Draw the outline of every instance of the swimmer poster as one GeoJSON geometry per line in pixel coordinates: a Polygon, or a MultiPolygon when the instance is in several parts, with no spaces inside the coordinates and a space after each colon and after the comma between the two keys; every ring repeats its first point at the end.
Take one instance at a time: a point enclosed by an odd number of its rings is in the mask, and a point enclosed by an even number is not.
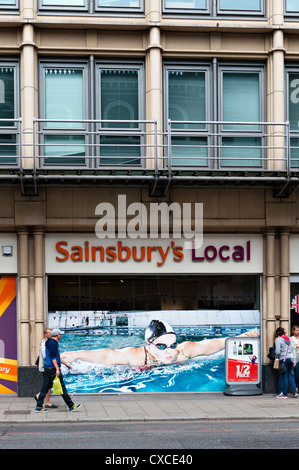
{"type": "Polygon", "coordinates": [[[17,322],[16,299],[16,276],[0,276],[0,394],[17,394],[17,322]]]}
{"type": "Polygon", "coordinates": [[[227,387],[225,379],[225,342],[227,337],[237,337],[249,344],[249,339],[260,335],[260,312],[256,310],[241,311],[199,310],[161,310],[151,311],[112,312],[106,311],[57,311],[48,313],[48,328],[61,328],[64,333],[59,343],[60,352],[63,360],[69,364],[70,368],[62,364],[62,371],[67,388],[70,393],[128,393],[165,392],[222,391],[227,387]]]}

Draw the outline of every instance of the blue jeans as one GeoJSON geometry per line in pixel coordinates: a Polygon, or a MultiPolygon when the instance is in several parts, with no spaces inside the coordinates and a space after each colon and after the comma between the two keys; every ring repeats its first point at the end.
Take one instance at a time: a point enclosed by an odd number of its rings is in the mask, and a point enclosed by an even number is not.
{"type": "Polygon", "coordinates": [[[295,382],[296,386],[298,389],[299,391],[299,363],[297,364],[296,362],[296,365],[294,369],[295,378],[295,382]]]}
{"type": "MultiPolygon", "coordinates": [[[[56,373],[56,372],[55,368],[45,368],[44,377],[42,388],[37,402],[37,407],[40,408],[42,407],[46,393],[52,388],[54,379],[55,379],[56,373]]],[[[61,372],[60,371],[60,376],[59,376],[63,392],[62,397],[69,409],[70,408],[74,405],[74,404],[69,395],[65,386],[61,372]]]]}
{"type": "MultiPolygon", "coordinates": [[[[288,388],[288,384],[290,385],[292,393],[296,393],[296,385],[294,379],[294,369],[292,360],[289,358],[285,359],[285,365],[286,369],[284,373],[280,374],[279,373],[278,386],[278,394],[282,393],[287,396],[288,388]]],[[[280,364],[284,362],[283,360],[278,361],[280,364]]]]}

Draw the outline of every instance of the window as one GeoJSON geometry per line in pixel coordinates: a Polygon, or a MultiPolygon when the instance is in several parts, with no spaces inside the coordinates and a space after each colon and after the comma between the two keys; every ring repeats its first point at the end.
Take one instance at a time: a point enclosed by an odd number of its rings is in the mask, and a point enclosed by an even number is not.
{"type": "Polygon", "coordinates": [[[42,113],[45,121],[41,123],[43,130],[42,154],[44,158],[44,164],[57,164],[61,165],[76,164],[85,164],[85,144],[87,144],[87,129],[85,121],[87,117],[86,89],[88,81],[87,78],[87,68],[83,66],[72,67],[72,66],[59,67],[51,66],[45,66],[42,70],[41,80],[44,91],[44,99],[42,113]]]}
{"type": "Polygon", "coordinates": [[[144,12],[144,0],[39,0],[39,12],[48,11],[55,11],[59,12],[63,11],[70,12],[74,12],[78,11],[90,14],[110,14],[114,12],[118,14],[123,13],[135,14],[144,12]]]}
{"type": "Polygon", "coordinates": [[[222,15],[225,16],[229,15],[232,16],[258,16],[264,16],[264,0],[242,0],[241,2],[238,0],[163,0],[163,11],[166,15],[168,13],[182,15],[186,16],[191,14],[202,15],[209,15],[213,17],[222,15]]]}
{"type": "Polygon", "coordinates": [[[141,108],[140,89],[142,85],[140,82],[140,69],[126,66],[122,67],[116,66],[99,66],[97,69],[97,86],[98,118],[103,121],[98,129],[100,136],[100,163],[108,165],[132,164],[139,165],[141,156],[140,147],[141,142],[138,133],[142,129],[137,121],[141,119],[141,108]],[[121,131],[117,136],[118,129],[121,131]],[[107,129],[107,133],[105,135],[105,129],[107,129]]]}
{"type": "Polygon", "coordinates": [[[167,120],[171,119],[171,163],[175,166],[202,166],[211,168],[230,167],[262,167],[264,139],[262,122],[265,114],[264,97],[264,66],[250,67],[233,65],[233,66],[218,64],[214,69],[212,65],[198,66],[179,66],[165,65],[165,128],[167,128],[167,120]]]}
{"type": "Polygon", "coordinates": [[[291,153],[290,155],[291,159],[290,163],[292,167],[299,167],[299,69],[294,68],[294,69],[291,68],[286,70],[286,76],[287,82],[286,86],[287,90],[287,119],[290,124],[290,139],[291,153]]]}
{"type": "Polygon", "coordinates": [[[285,0],[285,10],[286,14],[290,14],[294,13],[299,14],[299,5],[297,0],[285,0]]]}
{"type": "Polygon", "coordinates": [[[224,67],[220,69],[220,87],[221,99],[219,103],[219,109],[220,121],[231,122],[221,126],[221,135],[220,139],[221,157],[222,166],[262,166],[262,146],[261,127],[260,123],[263,112],[263,96],[261,93],[261,72],[257,70],[236,70],[232,68],[224,67]],[[246,124],[248,122],[257,124],[246,124]]]}
{"type": "Polygon", "coordinates": [[[120,12],[140,12],[144,11],[144,9],[143,0],[95,0],[96,4],[95,8],[97,12],[98,11],[108,11],[113,12],[111,11],[120,12]]]}
{"type": "Polygon", "coordinates": [[[96,63],[91,74],[88,62],[80,64],[53,64],[41,63],[40,79],[41,87],[40,132],[39,153],[44,165],[88,166],[93,168],[99,165],[141,165],[141,158],[142,124],[139,124],[144,111],[142,102],[144,94],[142,86],[143,80],[141,76],[143,69],[142,63],[135,66],[126,64],[114,65],[96,63]]]}
{"type": "Polygon", "coordinates": [[[209,82],[209,68],[186,68],[179,70],[171,68],[166,69],[166,79],[165,88],[168,92],[167,115],[170,120],[175,121],[173,127],[180,133],[179,129],[199,129],[199,134],[193,136],[191,132],[189,137],[182,137],[178,135],[172,138],[172,161],[174,165],[182,165],[207,166],[207,127],[205,123],[200,123],[196,125],[188,122],[195,121],[200,122],[209,120],[209,110],[208,105],[209,101],[208,94],[209,88],[207,85],[209,82]]]}
{"type": "Polygon", "coordinates": [[[163,0],[163,9],[164,13],[172,12],[183,15],[190,14],[207,14],[211,12],[208,7],[209,3],[209,0],[163,0]]]}
{"type": "Polygon", "coordinates": [[[18,10],[19,8],[19,0],[0,0],[0,10],[2,13],[6,11],[10,14],[12,10],[18,10]]]}
{"type": "Polygon", "coordinates": [[[18,65],[15,61],[9,62],[4,62],[0,61],[0,164],[2,165],[17,164],[17,159],[20,130],[18,118],[19,118],[19,104],[18,95],[19,87],[18,85],[19,81],[18,76],[19,74],[18,65]]]}

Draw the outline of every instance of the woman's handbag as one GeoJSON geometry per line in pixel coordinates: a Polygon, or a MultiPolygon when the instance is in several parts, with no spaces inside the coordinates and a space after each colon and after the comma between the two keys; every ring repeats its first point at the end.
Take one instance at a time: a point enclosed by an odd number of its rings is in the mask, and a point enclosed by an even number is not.
{"type": "Polygon", "coordinates": [[[273,367],[275,369],[279,369],[279,359],[277,356],[274,360],[273,367]]]}
{"type": "Polygon", "coordinates": [[[288,354],[289,344],[287,350],[284,361],[280,364],[279,365],[279,374],[282,374],[286,372],[285,362],[288,354]]]}
{"type": "Polygon", "coordinates": [[[283,363],[279,364],[279,373],[281,374],[285,373],[286,369],[285,364],[285,362],[281,362],[283,363]]]}

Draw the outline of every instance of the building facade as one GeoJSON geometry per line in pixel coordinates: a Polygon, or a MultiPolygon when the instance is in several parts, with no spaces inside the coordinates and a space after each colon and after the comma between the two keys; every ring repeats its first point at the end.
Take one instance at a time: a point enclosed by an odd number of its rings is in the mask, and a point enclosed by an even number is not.
{"type": "Polygon", "coordinates": [[[283,326],[291,335],[291,327],[296,321],[299,286],[299,192],[299,7],[295,0],[97,0],[2,0],[0,4],[0,238],[2,245],[0,271],[3,288],[2,328],[0,322],[0,393],[32,394],[39,383],[35,364],[45,326],[76,327],[113,327],[144,328],[151,312],[170,311],[165,317],[179,328],[203,325],[198,335],[217,335],[217,328],[227,335],[227,325],[232,324],[231,333],[239,334],[242,323],[257,326],[260,331],[264,391],[272,391],[276,381],[267,357],[276,327],[283,326]],[[203,244],[200,250],[181,248],[185,239],[175,240],[176,221],[181,220],[189,203],[192,228],[196,223],[195,206],[203,204],[203,244]],[[181,211],[176,219],[171,211],[168,237],[161,237],[164,223],[158,221],[156,238],[149,236],[151,231],[150,208],[162,203],[181,211]],[[103,202],[116,211],[97,234],[96,227],[104,214],[99,207],[103,202]],[[259,316],[252,323],[242,320],[244,312],[254,312],[259,316]],[[142,222],[134,223],[133,215],[144,209],[142,222]],[[122,227],[122,223],[136,234],[130,237],[122,227]],[[131,312],[125,318],[115,312],[131,312]],[[202,319],[212,311],[213,319],[202,319]],[[13,312],[7,321],[9,305],[13,312]]]}

